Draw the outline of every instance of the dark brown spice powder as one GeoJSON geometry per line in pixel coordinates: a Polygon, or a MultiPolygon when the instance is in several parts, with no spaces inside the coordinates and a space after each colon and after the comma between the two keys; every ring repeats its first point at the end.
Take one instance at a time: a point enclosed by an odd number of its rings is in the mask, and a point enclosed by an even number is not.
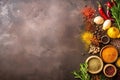
{"type": "Polygon", "coordinates": [[[108,66],[105,71],[106,74],[109,75],[113,75],[115,71],[115,70],[112,66],[108,66]]]}

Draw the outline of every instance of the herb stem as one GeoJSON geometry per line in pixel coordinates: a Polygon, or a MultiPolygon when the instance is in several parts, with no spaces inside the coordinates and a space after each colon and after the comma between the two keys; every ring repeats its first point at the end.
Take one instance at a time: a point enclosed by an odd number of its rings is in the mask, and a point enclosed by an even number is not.
{"type": "Polygon", "coordinates": [[[119,16],[120,10],[120,2],[117,0],[116,0],[117,4],[117,6],[113,6],[111,9],[112,15],[114,19],[115,17],[115,19],[117,26],[119,29],[120,31],[120,14],[119,16]]]}
{"type": "Polygon", "coordinates": [[[118,28],[120,29],[120,23],[118,19],[116,19],[118,18],[113,15],[114,19],[115,18],[118,28]]]}
{"type": "Polygon", "coordinates": [[[74,78],[78,78],[82,80],[90,80],[90,76],[87,71],[89,70],[87,69],[88,67],[87,63],[82,63],[84,64],[80,64],[80,67],[79,71],[75,71],[73,72],[74,78]]]}

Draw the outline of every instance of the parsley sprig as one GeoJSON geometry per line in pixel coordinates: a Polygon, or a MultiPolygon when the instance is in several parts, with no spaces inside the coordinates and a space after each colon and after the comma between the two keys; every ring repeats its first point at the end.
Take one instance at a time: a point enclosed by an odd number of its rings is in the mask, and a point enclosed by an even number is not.
{"type": "Polygon", "coordinates": [[[80,69],[77,71],[73,71],[74,78],[78,78],[82,80],[90,80],[90,75],[88,73],[88,65],[85,61],[85,63],[81,63],[80,65],[80,69]]]}

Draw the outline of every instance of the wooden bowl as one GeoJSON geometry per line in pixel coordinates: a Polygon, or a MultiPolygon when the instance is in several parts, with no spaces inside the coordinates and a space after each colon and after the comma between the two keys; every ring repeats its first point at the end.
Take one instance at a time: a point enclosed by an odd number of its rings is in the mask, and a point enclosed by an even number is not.
{"type": "Polygon", "coordinates": [[[101,37],[101,42],[104,44],[108,44],[110,42],[110,38],[106,35],[105,35],[101,37]]]}
{"type": "Polygon", "coordinates": [[[92,74],[96,74],[102,71],[103,67],[103,62],[101,58],[97,56],[91,56],[87,58],[86,61],[88,65],[88,72],[92,74]]]}
{"type": "Polygon", "coordinates": [[[116,49],[117,48],[111,45],[107,45],[103,47],[100,52],[100,56],[105,63],[112,63],[116,61],[118,57],[118,50],[116,49]]]}
{"type": "Polygon", "coordinates": [[[116,75],[117,71],[116,67],[112,64],[106,64],[103,69],[103,73],[104,73],[106,77],[112,77],[116,75]]]}

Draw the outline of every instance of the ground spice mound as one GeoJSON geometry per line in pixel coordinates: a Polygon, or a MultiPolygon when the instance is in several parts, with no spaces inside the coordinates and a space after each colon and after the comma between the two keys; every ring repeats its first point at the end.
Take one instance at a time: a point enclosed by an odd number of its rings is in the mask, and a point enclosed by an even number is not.
{"type": "Polygon", "coordinates": [[[96,10],[89,6],[85,6],[81,11],[81,12],[85,18],[89,20],[93,18],[96,11],[96,10]]]}
{"type": "Polygon", "coordinates": [[[109,75],[113,75],[115,71],[115,70],[112,66],[108,66],[105,71],[106,74],[109,75]]]}
{"type": "Polygon", "coordinates": [[[85,24],[85,30],[88,31],[93,32],[95,28],[93,23],[92,20],[94,17],[96,11],[93,7],[87,6],[85,6],[85,7],[80,10],[80,11],[83,16],[85,24]]]}
{"type": "Polygon", "coordinates": [[[98,71],[101,67],[100,61],[99,60],[95,58],[96,59],[91,59],[88,64],[89,66],[88,67],[90,71],[95,72],[93,71],[98,71]]]}
{"type": "Polygon", "coordinates": [[[104,48],[103,49],[101,53],[101,56],[104,62],[108,63],[112,63],[116,60],[118,56],[118,52],[116,48],[112,46],[108,46],[104,48]]]}

